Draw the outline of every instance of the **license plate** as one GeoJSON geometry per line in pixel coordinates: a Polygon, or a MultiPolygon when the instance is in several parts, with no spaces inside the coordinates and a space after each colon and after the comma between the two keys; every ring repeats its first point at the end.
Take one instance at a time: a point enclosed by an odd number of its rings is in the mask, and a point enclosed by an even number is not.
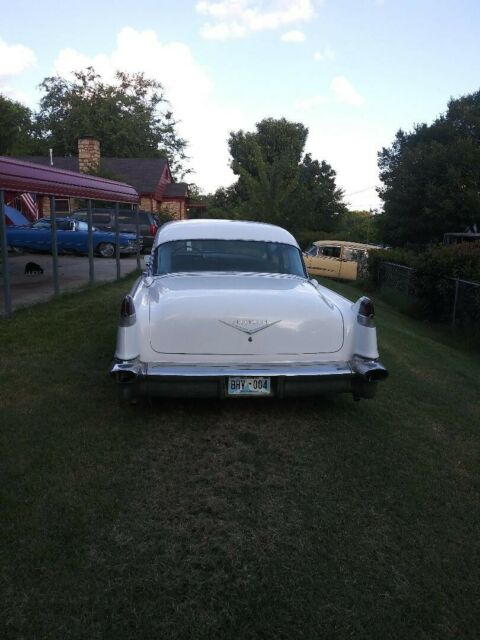
{"type": "Polygon", "coordinates": [[[227,391],[228,395],[270,395],[271,389],[270,378],[266,377],[228,377],[227,391]]]}

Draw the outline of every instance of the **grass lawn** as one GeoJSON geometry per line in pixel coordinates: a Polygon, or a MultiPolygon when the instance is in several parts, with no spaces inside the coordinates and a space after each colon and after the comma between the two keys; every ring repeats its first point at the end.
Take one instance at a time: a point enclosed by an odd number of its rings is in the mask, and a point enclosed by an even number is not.
{"type": "MultiPolygon", "coordinates": [[[[477,355],[444,344],[428,326],[403,316],[380,302],[377,309],[382,358],[392,374],[374,400],[355,403],[350,396],[296,401],[162,401],[150,407],[120,407],[107,372],[114,346],[118,305],[128,283],[123,281],[33,307],[0,322],[1,579],[0,634],[4,639],[267,639],[459,639],[478,638],[480,626],[479,519],[480,362],[477,355]]],[[[358,298],[359,292],[345,285],[331,285],[346,295],[358,298]]]]}

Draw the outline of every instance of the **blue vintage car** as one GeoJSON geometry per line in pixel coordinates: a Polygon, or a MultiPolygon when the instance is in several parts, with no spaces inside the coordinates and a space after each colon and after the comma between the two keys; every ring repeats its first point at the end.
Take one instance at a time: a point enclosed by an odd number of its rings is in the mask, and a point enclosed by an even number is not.
{"type": "MultiPolygon", "coordinates": [[[[30,226],[7,226],[7,242],[10,247],[24,249],[34,252],[52,252],[51,220],[43,218],[39,220],[30,226]]],[[[59,253],[67,253],[88,254],[88,227],[87,223],[69,218],[57,218],[57,244],[59,253]]],[[[97,230],[93,227],[93,247],[94,253],[102,257],[109,258],[115,256],[116,246],[116,233],[97,230]]],[[[136,253],[138,245],[141,250],[141,240],[138,241],[136,235],[131,233],[119,233],[119,240],[120,254],[129,254],[136,253]]]]}

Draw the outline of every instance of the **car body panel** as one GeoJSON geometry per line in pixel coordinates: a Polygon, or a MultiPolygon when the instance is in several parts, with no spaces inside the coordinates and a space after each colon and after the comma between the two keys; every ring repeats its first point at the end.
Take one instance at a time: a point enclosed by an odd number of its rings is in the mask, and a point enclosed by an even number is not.
{"type": "Polygon", "coordinates": [[[268,275],[243,275],[238,273],[233,275],[224,274],[172,276],[161,277],[150,288],[149,316],[150,344],[156,352],[166,354],[255,354],[265,356],[277,355],[279,343],[283,354],[330,353],[338,351],[343,345],[343,321],[339,309],[333,305],[329,305],[307,281],[294,277],[268,275]],[[258,317],[262,324],[258,327],[250,322],[258,317]],[[195,315],[191,313],[192,308],[196,310],[195,315]]]}

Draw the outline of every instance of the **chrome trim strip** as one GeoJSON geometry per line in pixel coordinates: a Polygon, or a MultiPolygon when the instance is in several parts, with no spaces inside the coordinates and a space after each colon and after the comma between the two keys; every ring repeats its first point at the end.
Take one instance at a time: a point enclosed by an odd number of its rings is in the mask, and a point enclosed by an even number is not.
{"type": "Polygon", "coordinates": [[[375,327],[375,324],[374,317],[370,316],[366,316],[359,314],[357,314],[357,322],[362,326],[363,326],[371,328],[375,327]]]}
{"type": "Polygon", "coordinates": [[[249,376],[276,377],[335,376],[353,376],[354,372],[349,362],[336,362],[305,364],[237,364],[227,365],[223,364],[213,365],[198,364],[189,365],[170,363],[142,363],[138,361],[115,362],[110,372],[113,375],[121,372],[130,371],[140,377],[170,377],[174,376],[187,377],[204,377],[249,376]]]}

